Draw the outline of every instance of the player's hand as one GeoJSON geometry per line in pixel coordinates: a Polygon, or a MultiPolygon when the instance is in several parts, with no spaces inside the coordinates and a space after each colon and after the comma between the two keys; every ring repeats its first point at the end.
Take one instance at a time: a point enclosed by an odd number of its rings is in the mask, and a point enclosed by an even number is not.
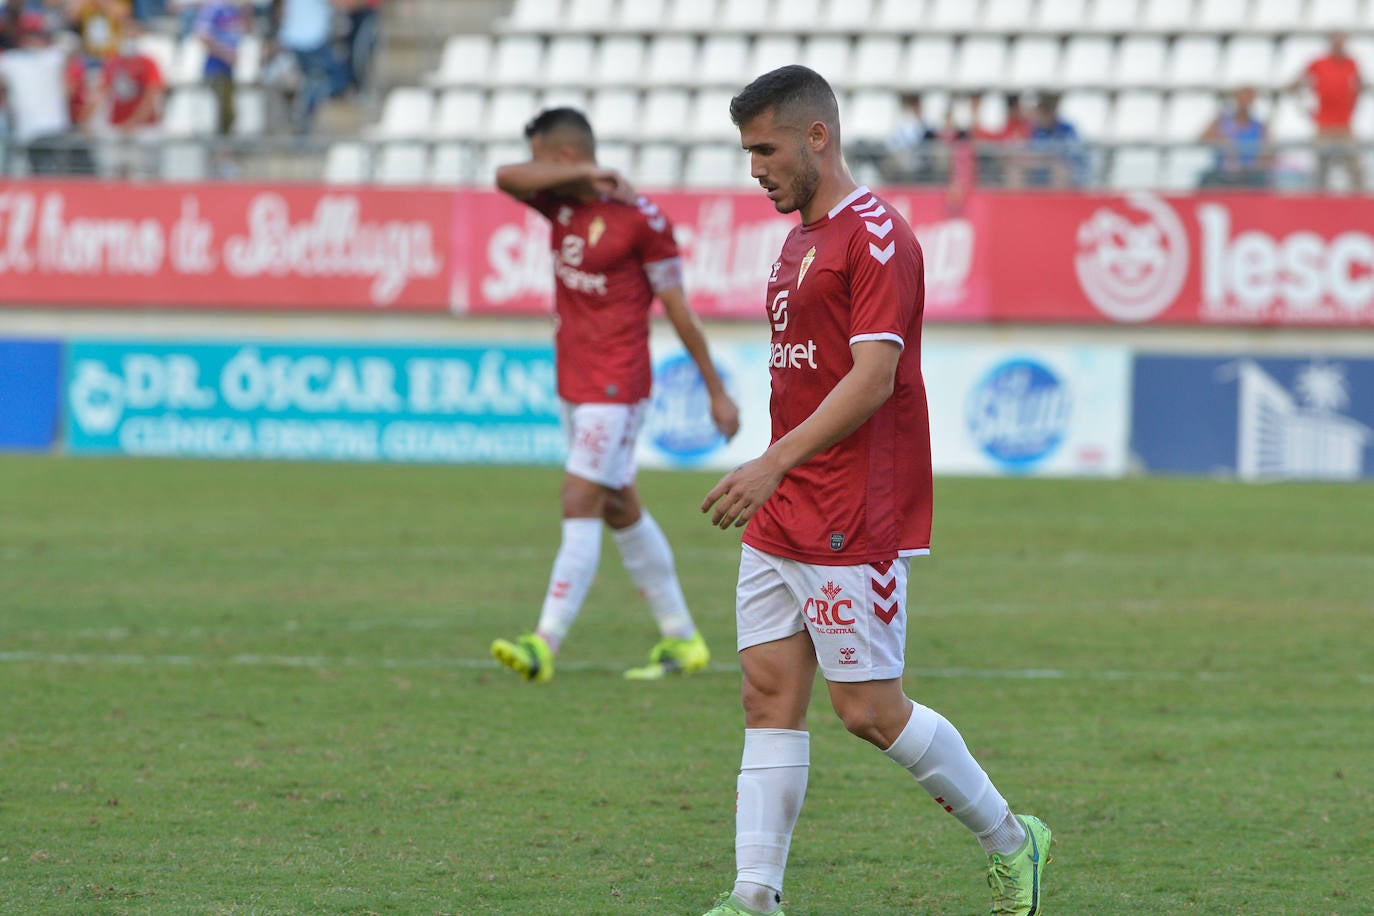
{"type": "Polygon", "coordinates": [[[764,456],[743,464],[724,476],[706,496],[701,506],[702,513],[714,510],[712,514],[712,525],[724,529],[743,526],[767,500],[778,486],[783,476],[764,456]]]}
{"type": "Polygon", "coordinates": [[[630,205],[636,204],[638,199],[638,193],[625,177],[615,169],[603,168],[598,168],[592,173],[591,180],[593,186],[598,193],[604,194],[613,200],[630,205]]]}
{"type": "Polygon", "coordinates": [[[740,427],[739,412],[737,405],[726,393],[722,392],[711,397],[710,409],[713,422],[718,431],[728,440],[732,439],[737,433],[740,427]]]}

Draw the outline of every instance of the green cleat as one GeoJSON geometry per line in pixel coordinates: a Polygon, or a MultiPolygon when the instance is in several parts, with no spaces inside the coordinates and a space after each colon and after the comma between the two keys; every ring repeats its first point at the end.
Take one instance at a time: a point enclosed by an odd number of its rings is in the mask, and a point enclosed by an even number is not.
{"type": "Polygon", "coordinates": [[[786,916],[780,907],[765,914],[751,909],[740,902],[730,893],[724,893],[718,898],[714,907],[703,916],[786,916]]]}
{"type": "Polygon", "coordinates": [[[531,633],[522,635],[513,641],[498,639],[493,642],[490,650],[493,657],[507,668],[519,674],[525,679],[531,681],[547,681],[552,678],[554,670],[552,651],[543,638],[536,634],[531,633]]]}
{"type": "Polygon", "coordinates": [[[627,670],[624,675],[627,679],[640,680],[659,680],[673,674],[692,674],[705,670],[710,660],[710,652],[699,632],[690,639],[665,637],[653,647],[650,653],[650,665],[627,670]]]}
{"type": "Polygon", "coordinates": [[[1037,817],[1017,814],[1027,833],[1027,840],[1020,850],[1006,857],[995,853],[989,856],[987,879],[993,893],[990,916],[1039,916],[1043,911],[1043,869],[1052,859],[1050,852],[1052,837],[1050,829],[1037,817]]]}

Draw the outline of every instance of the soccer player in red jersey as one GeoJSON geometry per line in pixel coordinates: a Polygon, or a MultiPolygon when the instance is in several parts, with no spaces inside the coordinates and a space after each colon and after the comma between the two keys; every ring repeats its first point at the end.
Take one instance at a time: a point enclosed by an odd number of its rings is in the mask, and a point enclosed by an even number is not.
{"type": "Polygon", "coordinates": [[[655,295],[706,383],[714,426],[729,439],[739,430],[738,410],[713,366],[703,331],[684,294],[682,264],[669,219],[649,200],[636,194],[621,174],[596,164],[594,131],[583,114],[567,107],[544,110],[525,128],[532,158],[497,169],[498,188],[539,211],[551,221],[555,276],[557,389],[563,404],[570,449],[562,491],[562,538],[536,630],[513,640],[496,639],[490,651],[499,662],[528,679],[543,681],[553,676],[553,659],[581,607],[599,564],[603,522],[610,527],[630,578],[645,596],[662,634],[646,666],[625,672],[628,678],[652,679],[675,673],[693,673],[706,668],[710,654],[687,608],[666,537],[641,502],[635,486],[634,443],[646,412],[652,384],[649,344],[649,311],[655,295]]]}
{"type": "Polygon", "coordinates": [[[929,418],[920,361],[924,289],[922,250],[908,224],[886,201],[854,182],[842,157],[837,101],[825,79],[805,67],[788,66],[760,76],[731,101],[730,110],[757,179],[779,212],[801,214],[767,280],[766,311],[771,327],[772,443],[761,456],[728,473],[706,496],[702,506],[718,527],[745,526],[737,593],[737,622],[746,730],[736,807],[737,881],[707,916],[779,914],[786,856],[807,784],[809,749],[806,714],[817,667],[825,677],[834,709],[850,732],[883,750],[976,837],[986,852],[995,914],[1041,913],[1041,871],[1048,858],[1050,831],[1035,817],[1014,814],[947,719],[907,697],[902,684],[910,561],[929,552],[932,508],[929,418]]]}
{"type": "Polygon", "coordinates": [[[1363,185],[1362,167],[1351,125],[1353,114],[1364,84],[1357,63],[1346,51],[1346,35],[1336,31],[1329,36],[1329,53],[1312,61],[1292,83],[1289,89],[1309,88],[1314,94],[1317,106],[1313,115],[1319,149],[1319,186],[1326,187],[1331,167],[1337,159],[1343,160],[1354,189],[1359,191],[1363,185]]]}

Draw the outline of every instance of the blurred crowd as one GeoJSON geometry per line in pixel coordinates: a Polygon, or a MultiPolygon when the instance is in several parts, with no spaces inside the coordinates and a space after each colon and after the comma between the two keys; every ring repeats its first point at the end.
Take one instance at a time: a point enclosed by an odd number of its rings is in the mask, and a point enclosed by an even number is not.
{"type": "MultiPolygon", "coordinates": [[[[951,205],[957,206],[973,187],[1036,188],[1079,188],[1089,183],[1091,173],[1089,152],[1076,127],[1059,112],[1060,96],[1052,91],[1033,94],[1012,93],[990,97],[979,92],[949,100],[942,118],[926,117],[919,92],[903,95],[903,116],[878,154],[879,170],[887,181],[945,185],[951,205]],[[989,100],[997,103],[1005,113],[995,118],[984,117],[989,100]],[[990,120],[1000,125],[993,129],[984,125],[990,120]]],[[[1349,189],[1365,189],[1359,144],[1352,127],[1353,114],[1365,84],[1355,60],[1347,52],[1345,34],[1333,33],[1326,52],[1309,62],[1284,90],[1301,97],[1312,119],[1316,187],[1329,189],[1334,171],[1344,169],[1349,189]]],[[[1256,91],[1242,86],[1224,95],[1217,115],[1197,139],[1213,150],[1213,164],[1199,179],[1203,188],[1266,188],[1276,186],[1278,157],[1267,125],[1256,111],[1256,91]]]]}
{"type": "MultiPolygon", "coordinates": [[[[170,76],[142,38],[151,31],[204,47],[201,79],[216,100],[218,133],[232,133],[241,54],[250,35],[262,48],[255,81],[279,92],[292,128],[299,136],[311,132],[323,101],[364,90],[378,41],[380,0],[0,0],[0,174],[7,172],[6,150],[18,150],[32,174],[98,174],[141,177],[151,173],[163,122],[170,76]]],[[[232,171],[232,161],[224,151],[218,161],[220,171],[232,171]]]]}

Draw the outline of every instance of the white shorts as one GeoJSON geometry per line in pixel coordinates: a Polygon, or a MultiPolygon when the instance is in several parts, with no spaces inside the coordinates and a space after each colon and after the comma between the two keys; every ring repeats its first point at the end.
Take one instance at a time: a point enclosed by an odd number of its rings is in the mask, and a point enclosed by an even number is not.
{"type": "Polygon", "coordinates": [[[828,681],[857,682],[901,677],[904,668],[907,592],[910,558],[900,558],[881,563],[844,566],[812,565],[771,554],[743,545],[737,590],[737,646],[739,650],[790,636],[805,628],[810,634],[822,674],[828,681]]]}
{"type": "Polygon", "coordinates": [[[600,403],[572,404],[562,401],[561,410],[564,428],[568,435],[569,453],[565,467],[569,474],[618,490],[632,484],[636,475],[635,454],[636,440],[650,403],[647,399],[634,404],[600,403]]]}

